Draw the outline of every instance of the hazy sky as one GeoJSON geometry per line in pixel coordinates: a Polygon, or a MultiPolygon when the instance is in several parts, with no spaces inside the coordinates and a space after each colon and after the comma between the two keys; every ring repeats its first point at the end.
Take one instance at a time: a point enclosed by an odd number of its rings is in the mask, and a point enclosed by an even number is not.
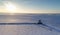
{"type": "Polygon", "coordinates": [[[13,14],[14,12],[19,13],[60,13],[60,0],[0,0],[0,12],[5,12],[3,13],[8,12],[9,14],[10,10],[13,10],[14,9],[14,10],[13,14]],[[8,6],[8,7],[5,6],[9,5],[8,6]],[[15,10],[14,8],[15,8],[17,9],[15,10]],[[5,5],[6,4],[8,5],[5,5]],[[10,6],[10,7],[9,8],[9,6],[10,6]],[[12,7],[12,8],[11,9],[11,7],[12,7]],[[9,10],[6,10],[7,9],[9,10]]]}

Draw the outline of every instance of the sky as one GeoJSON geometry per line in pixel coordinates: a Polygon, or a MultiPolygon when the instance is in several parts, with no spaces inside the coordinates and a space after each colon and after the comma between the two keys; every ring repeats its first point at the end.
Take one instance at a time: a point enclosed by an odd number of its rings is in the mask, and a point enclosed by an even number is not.
{"type": "Polygon", "coordinates": [[[0,0],[0,12],[7,13],[60,13],[60,0],[0,0]]]}

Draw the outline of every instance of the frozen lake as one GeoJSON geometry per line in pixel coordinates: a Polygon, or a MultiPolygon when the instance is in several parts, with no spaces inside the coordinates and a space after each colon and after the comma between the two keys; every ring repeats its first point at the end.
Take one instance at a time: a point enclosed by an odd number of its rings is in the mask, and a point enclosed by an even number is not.
{"type": "Polygon", "coordinates": [[[37,20],[41,20],[44,24],[52,25],[53,26],[60,27],[60,14],[15,14],[13,15],[4,14],[0,15],[0,23],[37,23],[39,21],[37,20]]]}
{"type": "MultiPolygon", "coordinates": [[[[44,23],[42,24],[45,24],[49,26],[53,27],[60,30],[60,14],[16,14],[12,15],[2,14],[4,15],[0,15],[0,23],[37,23],[39,19],[44,23]]],[[[45,27],[38,25],[0,25],[0,31],[1,35],[56,35],[60,35],[59,32],[60,34],[60,32],[52,31],[49,30],[45,27]],[[23,33],[24,33],[25,34],[23,34],[23,33]]]]}

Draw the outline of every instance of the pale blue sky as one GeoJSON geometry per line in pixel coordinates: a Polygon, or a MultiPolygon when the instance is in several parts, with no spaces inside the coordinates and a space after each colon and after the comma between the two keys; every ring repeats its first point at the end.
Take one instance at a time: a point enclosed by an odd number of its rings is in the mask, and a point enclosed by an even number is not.
{"type": "Polygon", "coordinates": [[[35,11],[36,12],[38,11],[38,14],[39,12],[44,12],[45,13],[45,12],[48,12],[49,13],[49,12],[57,12],[57,13],[60,13],[60,0],[0,0],[0,7],[4,5],[3,3],[7,1],[7,2],[11,2],[17,4],[19,6],[19,8],[21,8],[25,10],[25,9],[27,10],[28,9],[28,11],[31,11],[32,10],[33,12],[35,11]],[[44,12],[44,11],[46,11],[44,12]]]}

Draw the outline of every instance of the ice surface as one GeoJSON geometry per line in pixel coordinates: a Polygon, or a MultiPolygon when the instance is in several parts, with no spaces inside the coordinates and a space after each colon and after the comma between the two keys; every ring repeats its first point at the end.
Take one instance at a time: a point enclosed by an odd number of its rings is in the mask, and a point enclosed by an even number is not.
{"type": "Polygon", "coordinates": [[[51,31],[47,28],[43,28],[43,26],[35,25],[0,25],[0,35],[60,35],[60,32],[52,31],[51,31]]]}
{"type": "Polygon", "coordinates": [[[60,30],[60,14],[17,14],[19,15],[15,14],[17,15],[0,15],[0,23],[11,23],[9,22],[16,23],[23,23],[21,22],[26,23],[37,23],[40,18],[43,23],[44,24],[45,24],[51,27],[55,28],[55,30],[54,29],[52,30],[53,29],[46,26],[34,25],[0,25],[0,35],[60,35],[60,32],[56,32],[59,30],[60,30]],[[56,30],[57,28],[57,31],[54,31],[56,30]]]}

